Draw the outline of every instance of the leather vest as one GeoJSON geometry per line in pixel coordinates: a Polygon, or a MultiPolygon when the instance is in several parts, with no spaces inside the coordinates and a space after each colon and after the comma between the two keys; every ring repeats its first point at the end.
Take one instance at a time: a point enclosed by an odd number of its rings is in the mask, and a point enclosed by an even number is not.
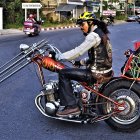
{"type": "Polygon", "coordinates": [[[112,66],[112,58],[111,61],[109,60],[107,51],[106,47],[106,43],[108,39],[109,40],[107,36],[105,35],[101,29],[97,28],[93,31],[98,34],[101,39],[101,42],[96,48],[92,47],[88,52],[89,57],[89,61],[90,67],[92,67],[93,69],[93,67],[97,70],[101,70],[99,71],[110,69],[112,66]]]}

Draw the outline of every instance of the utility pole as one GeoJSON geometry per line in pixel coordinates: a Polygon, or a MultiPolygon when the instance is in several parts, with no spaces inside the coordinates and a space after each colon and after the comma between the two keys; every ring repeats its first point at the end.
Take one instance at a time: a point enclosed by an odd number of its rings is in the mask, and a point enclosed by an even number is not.
{"type": "Polygon", "coordinates": [[[125,5],[125,14],[127,18],[128,12],[128,0],[126,0],[125,5]]]}
{"type": "Polygon", "coordinates": [[[134,10],[134,12],[133,10],[135,16],[135,0],[133,0],[134,8],[133,6],[134,10]]]}
{"type": "Polygon", "coordinates": [[[3,7],[0,7],[0,30],[4,29],[3,28],[3,7]]]}
{"type": "Polygon", "coordinates": [[[100,18],[102,16],[103,12],[103,0],[100,0],[100,18]]]}

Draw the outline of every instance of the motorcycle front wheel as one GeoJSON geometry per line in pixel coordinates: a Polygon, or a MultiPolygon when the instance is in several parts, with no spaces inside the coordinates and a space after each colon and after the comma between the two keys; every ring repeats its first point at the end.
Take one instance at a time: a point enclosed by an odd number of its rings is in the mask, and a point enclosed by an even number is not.
{"type": "MultiPolygon", "coordinates": [[[[125,108],[124,110],[117,113],[112,114],[105,122],[112,128],[118,131],[125,132],[133,132],[139,129],[140,127],[140,84],[133,81],[130,81],[126,79],[120,79],[116,80],[107,85],[108,86],[104,89],[103,94],[108,97],[119,103],[123,103],[125,108]]],[[[103,115],[111,114],[111,113],[115,112],[116,108],[116,105],[112,102],[102,97],[100,101],[103,103],[100,107],[100,110],[103,115]]]]}

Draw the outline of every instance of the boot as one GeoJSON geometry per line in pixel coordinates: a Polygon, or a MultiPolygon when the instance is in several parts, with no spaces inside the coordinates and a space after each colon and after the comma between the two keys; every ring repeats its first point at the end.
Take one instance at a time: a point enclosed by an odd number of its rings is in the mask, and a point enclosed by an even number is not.
{"type": "Polygon", "coordinates": [[[57,111],[56,116],[61,117],[69,117],[71,115],[79,115],[81,112],[79,108],[80,107],[75,107],[73,108],[69,107],[65,107],[63,110],[59,111],[57,111]]]}

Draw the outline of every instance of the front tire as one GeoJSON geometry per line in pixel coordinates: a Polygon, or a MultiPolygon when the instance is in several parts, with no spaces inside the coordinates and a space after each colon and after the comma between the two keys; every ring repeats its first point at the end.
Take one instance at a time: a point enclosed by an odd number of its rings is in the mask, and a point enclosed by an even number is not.
{"type": "MultiPolygon", "coordinates": [[[[118,103],[122,103],[122,101],[125,105],[125,109],[124,110],[113,115],[110,118],[104,121],[110,126],[110,127],[118,131],[125,132],[133,132],[139,129],[140,127],[140,84],[137,83],[133,81],[129,81],[125,79],[119,79],[114,81],[109,84],[105,88],[103,92],[104,95],[118,102],[118,103]]],[[[104,103],[105,104],[102,104],[100,109],[103,115],[109,114],[113,112],[115,109],[115,104],[110,101],[104,98],[103,97],[100,101],[104,103]]]]}

